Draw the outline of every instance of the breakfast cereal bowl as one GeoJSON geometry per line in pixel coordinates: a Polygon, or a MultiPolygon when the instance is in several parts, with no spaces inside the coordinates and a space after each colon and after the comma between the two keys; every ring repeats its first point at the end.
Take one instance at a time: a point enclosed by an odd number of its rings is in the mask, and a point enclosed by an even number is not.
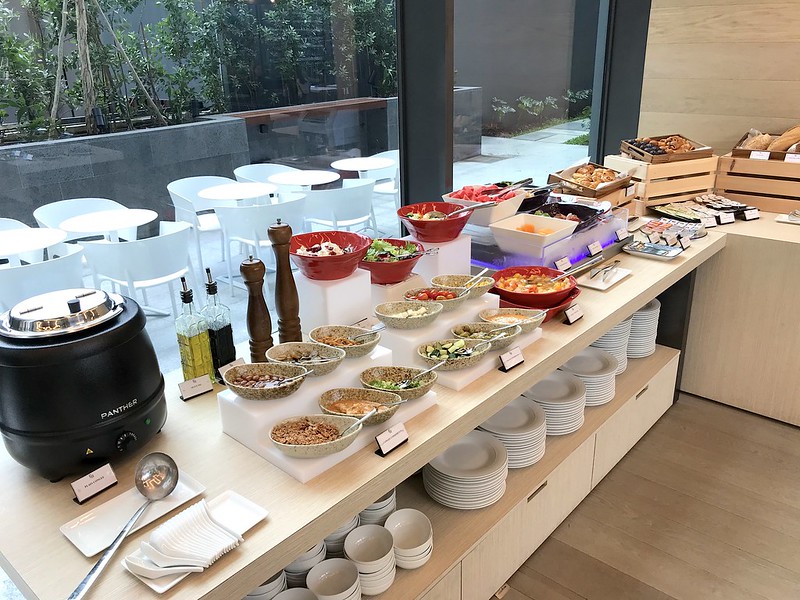
{"type": "Polygon", "coordinates": [[[438,369],[442,371],[456,370],[466,368],[476,365],[486,354],[490,348],[490,344],[481,340],[468,340],[457,338],[433,341],[419,346],[417,352],[421,359],[430,367],[434,366],[443,360],[447,361],[438,369]],[[438,356],[432,353],[440,349],[445,349],[452,348],[454,344],[458,347],[467,349],[470,353],[465,356],[438,356]]]}
{"type": "Polygon", "coordinates": [[[368,329],[352,326],[331,325],[333,326],[321,326],[313,329],[309,332],[309,336],[314,342],[331,346],[344,350],[346,358],[357,358],[367,355],[376,347],[380,340],[380,333],[372,332],[368,329]],[[350,338],[364,334],[369,334],[354,341],[350,338]]]}
{"type": "Polygon", "coordinates": [[[435,371],[427,373],[414,381],[419,385],[406,389],[396,389],[391,386],[413,377],[422,372],[422,368],[395,366],[384,366],[382,367],[372,367],[363,371],[360,376],[361,385],[368,389],[394,392],[404,400],[412,400],[423,396],[432,388],[438,377],[435,371]]]}
{"type": "Polygon", "coordinates": [[[228,388],[240,397],[249,400],[271,400],[285,397],[290,395],[299,389],[309,372],[305,367],[298,365],[278,363],[254,363],[252,364],[237,365],[225,371],[223,379],[228,388]],[[300,377],[292,381],[288,381],[294,377],[300,377]],[[285,384],[281,380],[288,380],[285,384]]]}
{"type": "Polygon", "coordinates": [[[504,336],[490,342],[491,345],[490,350],[498,350],[508,347],[522,332],[520,325],[498,325],[485,322],[461,324],[453,327],[451,331],[454,336],[458,338],[469,339],[488,340],[497,335],[504,336]]]}
{"type": "Polygon", "coordinates": [[[365,425],[381,424],[391,418],[397,411],[402,401],[399,395],[392,392],[361,388],[334,388],[323,393],[318,403],[324,414],[361,418],[373,408],[377,408],[378,412],[363,423],[365,425]]]}
{"type": "Polygon", "coordinates": [[[383,303],[375,306],[374,313],[377,318],[389,328],[400,329],[415,329],[428,326],[436,319],[443,310],[442,304],[438,302],[405,300],[383,303]]]}
{"type": "Polygon", "coordinates": [[[404,298],[406,301],[423,302],[435,302],[441,304],[443,312],[448,312],[456,309],[462,305],[468,298],[468,291],[464,288],[442,288],[435,286],[427,286],[429,287],[411,289],[404,292],[404,298]]]}
{"type": "Polygon", "coordinates": [[[321,414],[292,417],[283,420],[275,424],[270,431],[269,436],[274,445],[282,452],[288,456],[296,458],[316,458],[334,454],[347,448],[355,439],[364,426],[360,425],[345,436],[335,438],[358,420],[354,417],[321,414]],[[308,443],[316,439],[320,439],[315,443],[308,443]],[[325,440],[326,436],[334,439],[325,440]]]}
{"type": "MultiPolygon", "coordinates": [[[[473,277],[469,275],[439,275],[431,278],[431,284],[436,287],[453,290],[463,290],[466,282],[473,277]]],[[[489,276],[485,276],[478,279],[469,286],[468,299],[472,299],[477,298],[488,292],[494,286],[494,279],[489,276]]]]}
{"type": "Polygon", "coordinates": [[[345,353],[343,349],[318,343],[308,342],[286,342],[274,346],[267,350],[266,355],[268,362],[293,364],[305,367],[309,370],[309,376],[321,376],[331,373],[341,364],[345,357],[345,353]]]}
{"type": "Polygon", "coordinates": [[[519,325],[523,333],[529,333],[535,330],[544,320],[547,315],[547,311],[536,309],[510,308],[501,308],[497,309],[486,309],[481,311],[478,316],[483,321],[498,326],[513,324],[519,325]]]}

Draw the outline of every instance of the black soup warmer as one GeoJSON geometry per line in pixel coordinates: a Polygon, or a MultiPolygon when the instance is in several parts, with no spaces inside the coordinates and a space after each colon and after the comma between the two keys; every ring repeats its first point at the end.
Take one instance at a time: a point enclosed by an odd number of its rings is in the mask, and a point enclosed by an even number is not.
{"type": "Polygon", "coordinates": [[[18,462],[52,481],[73,473],[84,473],[143,445],[162,429],[167,413],[163,379],[151,341],[145,329],[146,318],[140,306],[132,299],[92,289],[70,289],[40,295],[21,302],[0,316],[0,431],[9,454],[18,462]]]}

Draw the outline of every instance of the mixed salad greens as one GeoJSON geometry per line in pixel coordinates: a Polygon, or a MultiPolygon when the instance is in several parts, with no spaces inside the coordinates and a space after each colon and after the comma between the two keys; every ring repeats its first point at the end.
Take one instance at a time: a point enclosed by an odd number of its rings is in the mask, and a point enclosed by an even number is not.
{"type": "Polygon", "coordinates": [[[369,247],[363,260],[369,262],[396,262],[410,257],[418,252],[416,244],[409,242],[401,246],[397,246],[385,240],[379,239],[375,239],[369,247]]]}

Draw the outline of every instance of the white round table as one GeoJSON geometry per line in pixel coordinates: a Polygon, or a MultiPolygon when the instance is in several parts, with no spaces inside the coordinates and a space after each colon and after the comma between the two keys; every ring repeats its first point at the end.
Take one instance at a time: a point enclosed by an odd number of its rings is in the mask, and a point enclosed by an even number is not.
{"type": "Polygon", "coordinates": [[[268,177],[268,182],[281,185],[299,186],[309,188],[314,185],[321,185],[334,182],[340,179],[340,175],[331,171],[317,170],[298,170],[296,171],[288,171],[274,174],[268,177]]]}
{"type": "Polygon", "coordinates": [[[269,183],[259,182],[232,182],[232,183],[217,185],[199,191],[197,195],[201,198],[213,201],[256,201],[260,198],[269,198],[277,192],[277,186],[269,183]]]}
{"type": "Polygon", "coordinates": [[[50,228],[19,228],[21,229],[0,230],[0,257],[8,258],[10,265],[19,265],[19,254],[43,250],[61,242],[67,237],[67,232],[60,229],[50,228]]]}
{"type": "Polygon", "coordinates": [[[158,217],[158,212],[148,209],[120,209],[96,211],[72,217],[60,223],[58,228],[68,232],[87,236],[94,235],[104,235],[112,241],[118,241],[118,231],[144,225],[153,221],[158,217]]]}
{"type": "Polygon", "coordinates": [[[332,168],[342,171],[358,171],[360,174],[368,171],[388,168],[395,165],[395,161],[389,158],[383,157],[356,157],[352,158],[337,160],[330,164],[332,168]]]}

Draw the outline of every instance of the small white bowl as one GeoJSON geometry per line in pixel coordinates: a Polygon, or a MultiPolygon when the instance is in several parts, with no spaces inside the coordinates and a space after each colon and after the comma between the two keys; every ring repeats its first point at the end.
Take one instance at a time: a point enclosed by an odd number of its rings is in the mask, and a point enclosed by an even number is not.
{"type": "Polygon", "coordinates": [[[360,526],[349,533],[345,540],[344,550],[348,558],[357,564],[359,572],[367,572],[379,570],[386,565],[388,555],[393,559],[393,549],[394,545],[391,533],[381,525],[370,524],[360,526]]]}
{"type": "Polygon", "coordinates": [[[432,524],[426,515],[420,511],[412,508],[405,508],[396,511],[386,519],[385,528],[392,534],[395,553],[399,550],[404,554],[416,555],[422,553],[432,540],[433,534],[432,524]]]}
{"type": "Polygon", "coordinates": [[[323,561],[313,567],[307,575],[307,587],[314,592],[319,600],[345,600],[351,596],[360,583],[359,574],[355,564],[347,559],[335,558],[323,561]]]}
{"type": "Polygon", "coordinates": [[[416,569],[421,567],[428,562],[432,554],[432,547],[427,553],[423,554],[420,558],[414,559],[400,558],[396,558],[396,563],[397,567],[402,568],[407,570],[411,570],[416,569]]]}
{"type": "Polygon", "coordinates": [[[273,600],[318,600],[315,594],[307,588],[300,587],[296,588],[293,588],[280,592],[273,600]]]}
{"type": "Polygon", "coordinates": [[[396,569],[393,569],[388,577],[378,584],[368,583],[362,583],[362,594],[366,596],[374,596],[382,593],[389,589],[395,580],[396,573],[396,569]]]}
{"type": "Polygon", "coordinates": [[[281,570],[266,581],[260,586],[252,590],[247,596],[261,596],[271,592],[276,594],[284,589],[286,584],[286,576],[285,571],[281,570]]]}

